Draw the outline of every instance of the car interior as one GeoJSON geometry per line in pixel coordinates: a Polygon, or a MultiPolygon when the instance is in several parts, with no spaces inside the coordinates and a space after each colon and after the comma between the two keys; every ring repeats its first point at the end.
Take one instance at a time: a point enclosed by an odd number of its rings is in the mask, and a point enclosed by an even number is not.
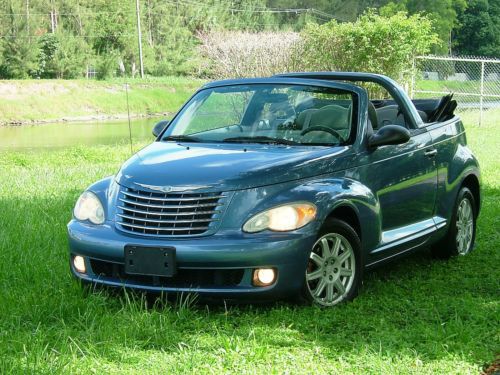
{"type": "MultiPolygon", "coordinates": [[[[451,119],[454,115],[454,111],[457,106],[457,102],[453,98],[453,94],[448,94],[439,99],[414,99],[412,101],[416,108],[418,113],[424,124],[433,123],[439,121],[445,121],[451,119]]],[[[372,108],[375,112],[376,118],[373,128],[378,129],[388,124],[406,126],[407,124],[404,116],[398,105],[391,99],[386,100],[371,100],[372,108]]]]}
{"type": "MultiPolygon", "coordinates": [[[[271,87],[259,91],[245,99],[246,103],[238,115],[230,116],[235,118],[240,117],[237,121],[202,132],[207,139],[225,139],[247,137],[270,137],[299,143],[314,144],[345,145],[353,142],[357,102],[350,92],[330,90],[324,91],[313,89],[283,87],[279,88],[271,87]]],[[[368,114],[371,128],[376,131],[387,125],[397,125],[409,128],[410,120],[406,118],[400,107],[385,89],[371,85],[368,93],[385,99],[369,99],[368,114]]],[[[452,93],[439,99],[417,99],[413,102],[424,124],[429,124],[439,121],[444,121],[453,117],[456,104],[452,93]]],[[[241,106],[244,101],[236,101],[237,105],[229,103],[227,110],[234,112],[233,107],[241,106]]],[[[220,119],[220,108],[211,115],[216,119],[220,119]]],[[[202,108],[200,116],[206,116],[206,110],[202,108]]],[[[207,117],[203,117],[202,123],[206,122],[207,117]]]]}

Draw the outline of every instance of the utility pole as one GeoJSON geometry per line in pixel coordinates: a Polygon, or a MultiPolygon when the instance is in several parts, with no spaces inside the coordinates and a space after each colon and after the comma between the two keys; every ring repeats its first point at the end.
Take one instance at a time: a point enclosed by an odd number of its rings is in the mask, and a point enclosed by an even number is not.
{"type": "Polygon", "coordinates": [[[31,41],[30,38],[30,23],[29,4],[29,0],[26,0],[26,29],[27,27],[28,40],[31,41]]]}
{"type": "Polygon", "coordinates": [[[140,15],[139,0],[136,0],[136,6],[137,26],[138,42],[139,48],[140,68],[141,79],[142,78],[144,78],[143,54],[142,49],[142,37],[140,21],[140,15]]]}

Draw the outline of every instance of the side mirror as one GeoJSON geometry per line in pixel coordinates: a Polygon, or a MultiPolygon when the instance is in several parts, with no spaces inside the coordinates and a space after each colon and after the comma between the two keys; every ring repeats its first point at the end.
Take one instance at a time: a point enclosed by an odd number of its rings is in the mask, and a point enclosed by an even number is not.
{"type": "Polygon", "coordinates": [[[379,146],[388,145],[394,145],[406,143],[410,138],[410,133],[407,129],[402,126],[396,125],[386,125],[373,134],[368,138],[368,144],[371,148],[375,148],[379,146]]]}
{"type": "Polygon", "coordinates": [[[158,137],[161,133],[168,125],[170,121],[168,120],[163,120],[159,122],[153,127],[152,134],[156,137],[158,137]]]}

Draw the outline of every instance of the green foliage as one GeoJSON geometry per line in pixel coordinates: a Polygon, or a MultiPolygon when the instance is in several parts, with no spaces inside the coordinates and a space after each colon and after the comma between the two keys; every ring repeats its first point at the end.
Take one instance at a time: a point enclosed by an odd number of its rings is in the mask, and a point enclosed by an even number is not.
{"type": "Polygon", "coordinates": [[[0,50],[2,54],[0,69],[0,77],[11,78],[27,78],[35,71],[37,66],[36,61],[37,56],[37,51],[26,29],[26,24],[25,20],[17,18],[13,15],[16,10],[9,1],[7,8],[11,15],[8,17],[4,17],[0,26],[0,30],[4,30],[4,34],[0,42],[4,42],[0,46],[0,50]]]}
{"type": "Polygon", "coordinates": [[[455,33],[455,46],[457,51],[461,54],[483,56],[500,57],[500,1],[496,0],[469,0],[467,9],[459,19],[461,25],[455,33]]]}
{"type": "MultiPolygon", "coordinates": [[[[439,35],[439,43],[433,43],[432,53],[448,53],[452,45],[458,53],[499,56],[500,41],[500,5],[498,0],[369,0],[209,0],[205,1],[155,0],[140,0],[140,11],[145,73],[149,75],[207,75],[206,65],[198,52],[198,34],[214,31],[231,30],[258,32],[267,31],[301,31],[309,23],[323,24],[333,17],[340,21],[355,21],[368,7],[379,8],[382,15],[391,16],[403,11],[413,14],[424,14],[432,22],[434,31],[439,35]]],[[[126,76],[135,76],[139,69],[139,60],[135,2],[118,0],[33,0],[25,1],[5,0],[0,3],[0,78],[39,78],[82,77],[87,66],[98,68],[100,77],[114,76],[122,63],[126,76]]]]}
{"type": "Polygon", "coordinates": [[[307,69],[316,70],[364,71],[385,74],[402,83],[408,83],[411,78],[413,56],[427,53],[433,44],[437,42],[437,36],[433,33],[431,22],[428,18],[420,15],[407,16],[404,12],[400,12],[390,17],[383,17],[370,10],[353,23],[340,23],[333,21],[323,25],[308,24],[302,35],[304,39],[304,50],[302,54],[307,69]]]}
{"type": "Polygon", "coordinates": [[[111,52],[111,53],[101,55],[95,60],[96,66],[95,65],[96,70],[97,78],[101,80],[108,79],[116,76],[118,71],[118,57],[116,53],[111,52]]]}
{"type": "Polygon", "coordinates": [[[38,78],[54,78],[53,69],[54,59],[56,52],[58,49],[58,44],[59,42],[55,34],[43,34],[38,41],[38,62],[37,60],[38,67],[35,73],[38,78]]]}
{"type": "Polygon", "coordinates": [[[433,50],[434,53],[448,53],[451,47],[450,44],[451,33],[454,28],[458,26],[457,16],[463,12],[467,5],[466,0],[402,0],[400,1],[389,1],[380,10],[381,14],[387,15],[391,15],[401,11],[406,11],[410,14],[426,14],[433,22],[434,31],[438,34],[440,42],[435,44],[433,50]]]}
{"type": "Polygon", "coordinates": [[[88,61],[88,57],[90,53],[88,45],[81,38],[77,38],[70,35],[64,35],[58,34],[59,45],[55,54],[53,66],[56,78],[66,78],[64,79],[78,78],[83,76],[87,68],[86,64],[88,61]]]}
{"type": "Polygon", "coordinates": [[[34,48],[32,43],[29,42],[26,36],[22,38],[9,38],[4,42],[2,50],[3,59],[2,64],[0,67],[0,77],[11,78],[29,78],[37,70],[36,55],[36,48],[34,48]]]}

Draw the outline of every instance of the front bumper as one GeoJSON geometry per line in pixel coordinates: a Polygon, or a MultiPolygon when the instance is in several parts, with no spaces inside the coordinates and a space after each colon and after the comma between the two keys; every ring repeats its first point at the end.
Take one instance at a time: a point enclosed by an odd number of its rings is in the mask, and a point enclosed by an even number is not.
{"type": "Polygon", "coordinates": [[[247,299],[254,300],[283,298],[298,292],[302,285],[310,250],[316,238],[315,226],[307,226],[298,231],[290,233],[270,233],[248,234],[233,230],[222,231],[210,236],[193,238],[165,239],[160,240],[125,234],[116,229],[113,222],[107,222],[101,227],[72,220],[68,225],[68,233],[71,256],[80,255],[85,258],[87,271],[84,275],[75,270],[71,262],[72,273],[78,278],[88,282],[116,287],[122,287],[155,292],[195,292],[203,295],[233,299],[247,299]],[[178,274],[172,278],[128,275],[124,273],[124,249],[126,245],[153,246],[172,246],[176,248],[176,258],[178,274]],[[254,268],[271,267],[277,269],[277,279],[273,285],[265,287],[256,287],[252,285],[252,275],[254,268]]]}

